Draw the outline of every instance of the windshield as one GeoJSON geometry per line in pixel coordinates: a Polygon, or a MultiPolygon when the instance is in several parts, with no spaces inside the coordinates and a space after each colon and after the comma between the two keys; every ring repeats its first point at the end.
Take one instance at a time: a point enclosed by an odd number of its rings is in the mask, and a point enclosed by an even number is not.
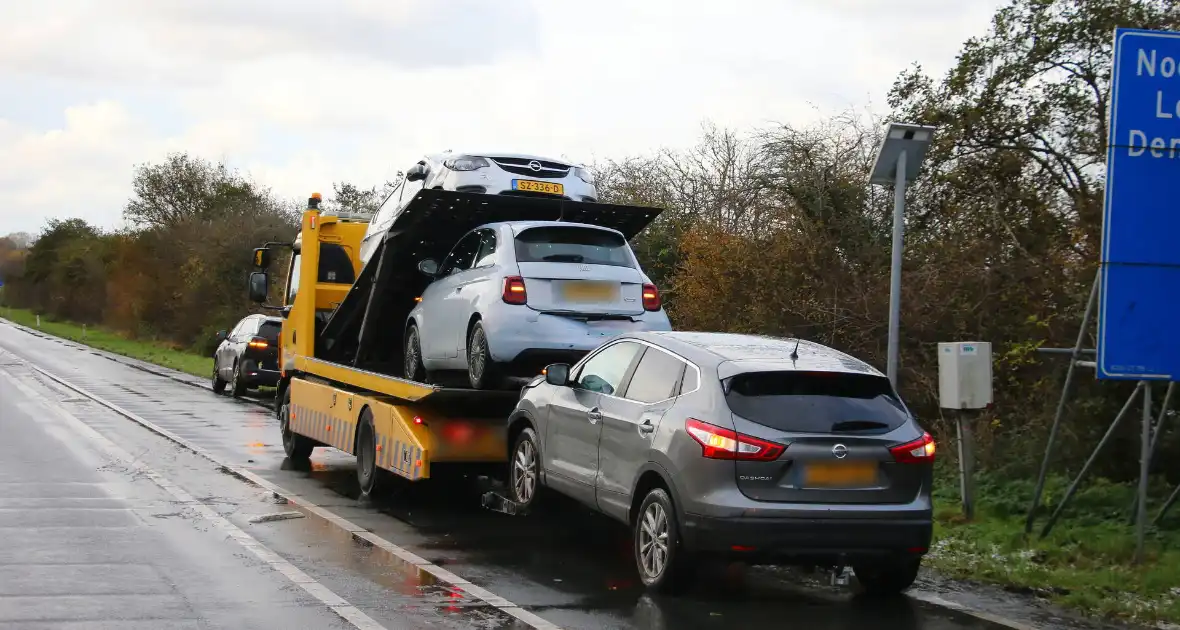
{"type": "Polygon", "coordinates": [[[620,235],[610,231],[581,227],[547,226],[526,229],[516,236],[515,247],[518,262],[558,262],[633,267],[634,263],[626,240],[620,235]]]}
{"type": "Polygon", "coordinates": [[[730,378],[726,388],[726,401],[733,413],[747,420],[783,431],[806,433],[881,433],[895,429],[907,421],[908,415],[886,378],[873,375],[826,372],[769,371],[740,374],[730,378]]]}

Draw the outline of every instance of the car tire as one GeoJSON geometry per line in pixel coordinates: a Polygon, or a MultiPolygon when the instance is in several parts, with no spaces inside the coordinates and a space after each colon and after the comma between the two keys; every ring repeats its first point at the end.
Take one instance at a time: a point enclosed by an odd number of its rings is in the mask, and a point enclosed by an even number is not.
{"type": "Polygon", "coordinates": [[[633,546],[637,570],[644,585],[649,589],[659,593],[672,595],[682,593],[690,584],[695,574],[696,560],[681,544],[678,519],[672,501],[666,490],[657,487],[650,490],[641,505],[633,529],[633,546]]]}
{"type": "Polygon", "coordinates": [[[406,340],[404,352],[404,359],[403,372],[406,379],[418,382],[426,382],[426,372],[422,362],[422,355],[420,337],[420,333],[415,324],[411,324],[408,328],[405,336],[406,340]]]}
{"type": "Polygon", "coordinates": [[[477,321],[472,328],[468,336],[467,351],[468,376],[472,388],[479,390],[493,389],[499,385],[499,378],[498,367],[492,360],[488,346],[486,332],[481,321],[477,321]]]}
{"type": "Polygon", "coordinates": [[[227,382],[221,378],[218,372],[216,359],[213,364],[212,385],[212,391],[217,394],[222,394],[226,390],[227,382]]]}
{"type": "Polygon", "coordinates": [[[241,396],[245,393],[247,388],[241,373],[240,362],[235,361],[230,384],[231,395],[236,398],[241,396]]]}
{"type": "Polygon", "coordinates": [[[283,390],[283,395],[278,412],[283,445],[286,456],[292,463],[304,463],[308,461],[316,445],[314,441],[302,435],[294,433],[290,425],[292,410],[290,388],[288,387],[283,390]]]}
{"type": "Polygon", "coordinates": [[[511,499],[516,503],[519,510],[526,510],[536,504],[537,496],[541,489],[540,474],[541,456],[537,436],[533,428],[525,428],[516,439],[510,460],[509,479],[509,491],[511,499]]]}
{"type": "Polygon", "coordinates": [[[864,593],[871,596],[896,596],[908,589],[915,581],[919,571],[921,561],[920,557],[912,557],[863,563],[853,565],[853,571],[864,593]]]}
{"type": "Polygon", "coordinates": [[[372,413],[366,408],[361,414],[357,430],[356,446],[357,468],[357,478],[360,494],[359,498],[363,500],[370,499],[378,489],[378,481],[380,469],[377,465],[376,436],[372,413]]]}

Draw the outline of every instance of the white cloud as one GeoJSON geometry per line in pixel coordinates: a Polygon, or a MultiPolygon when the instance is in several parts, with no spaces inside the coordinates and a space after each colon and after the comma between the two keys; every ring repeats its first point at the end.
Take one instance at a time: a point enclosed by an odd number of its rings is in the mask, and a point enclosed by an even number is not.
{"type": "Polygon", "coordinates": [[[162,159],[169,150],[183,150],[214,160],[224,158],[285,197],[300,198],[344,179],[370,186],[387,178],[425,153],[464,148],[516,150],[589,161],[693,143],[704,119],[739,128],[773,121],[805,123],[829,112],[873,103],[880,109],[895,75],[915,60],[936,72],[948,67],[964,38],[983,33],[999,0],[908,0],[887,4],[872,0],[736,0],[730,3],[600,0],[593,3],[459,0],[207,0],[193,4],[152,0],[57,0],[38,3],[6,3],[0,10],[0,181],[8,200],[0,211],[0,233],[38,229],[48,216],[81,216],[107,227],[117,226],[135,165],[162,159]]]}

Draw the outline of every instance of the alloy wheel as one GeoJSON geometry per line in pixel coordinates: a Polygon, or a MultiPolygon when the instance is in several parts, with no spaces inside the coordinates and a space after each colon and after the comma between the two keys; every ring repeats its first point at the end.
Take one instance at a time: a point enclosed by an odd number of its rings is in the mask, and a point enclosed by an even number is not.
{"type": "Polygon", "coordinates": [[[669,524],[666,512],[661,504],[653,501],[644,512],[638,534],[639,549],[642,569],[649,578],[657,578],[663,574],[667,565],[668,555],[669,524]]]}

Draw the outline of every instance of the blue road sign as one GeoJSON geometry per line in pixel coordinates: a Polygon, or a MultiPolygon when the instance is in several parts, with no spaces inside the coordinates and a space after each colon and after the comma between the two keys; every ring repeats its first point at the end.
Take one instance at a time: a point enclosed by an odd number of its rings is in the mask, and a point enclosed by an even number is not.
{"type": "Polygon", "coordinates": [[[1101,296],[1099,312],[1098,377],[1102,379],[1152,380],[1180,380],[1180,33],[1131,29],[1115,29],[1101,263],[1101,296]]]}

